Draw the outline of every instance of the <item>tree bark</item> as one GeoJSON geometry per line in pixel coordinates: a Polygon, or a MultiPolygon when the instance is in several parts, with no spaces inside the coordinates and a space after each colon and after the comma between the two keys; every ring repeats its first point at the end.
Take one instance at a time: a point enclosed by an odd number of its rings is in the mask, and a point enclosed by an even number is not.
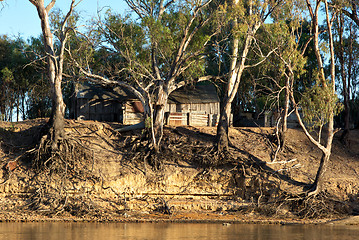
{"type": "Polygon", "coordinates": [[[65,123],[64,119],[65,109],[66,106],[63,100],[62,90],[61,85],[61,81],[62,83],[61,77],[57,76],[54,84],[51,84],[52,92],[53,96],[52,97],[52,112],[51,117],[49,122],[51,127],[50,131],[51,131],[52,142],[53,142],[52,146],[55,150],[57,147],[58,140],[64,137],[64,127],[65,123]]]}
{"type": "Polygon", "coordinates": [[[154,145],[155,151],[159,151],[159,146],[162,139],[163,133],[164,122],[165,112],[165,108],[167,104],[169,95],[167,86],[161,84],[159,87],[158,94],[156,94],[158,98],[155,105],[154,114],[154,124],[153,128],[154,132],[155,143],[154,145]]]}
{"type": "Polygon", "coordinates": [[[229,79],[227,83],[225,94],[223,101],[221,105],[221,109],[219,121],[217,128],[216,142],[217,144],[217,150],[220,151],[228,149],[229,140],[228,137],[228,131],[230,123],[231,107],[234,98],[238,90],[242,75],[245,68],[245,64],[250,47],[251,47],[254,36],[261,25],[261,22],[257,22],[249,28],[246,34],[242,51],[240,57],[238,56],[239,46],[239,42],[238,38],[234,36],[234,38],[232,41],[232,52],[231,65],[229,79]]]}
{"type": "MultiPolygon", "coordinates": [[[[325,145],[321,144],[320,142],[315,140],[308,131],[305,126],[301,119],[293,94],[291,91],[291,97],[292,101],[295,106],[295,110],[299,123],[309,140],[319,148],[322,152],[322,156],[319,167],[317,171],[315,179],[309,191],[309,195],[314,195],[318,193],[322,190],[324,173],[325,173],[331,154],[333,138],[334,136],[334,109],[330,109],[330,112],[328,122],[327,136],[325,145]]],[[[318,68],[321,69],[319,79],[321,82],[323,88],[330,87],[331,92],[334,97],[335,91],[335,69],[334,48],[331,24],[329,16],[329,9],[328,5],[327,0],[324,0],[326,15],[326,21],[328,29],[329,42],[330,50],[330,74],[331,82],[329,86],[327,86],[326,78],[324,72],[322,59],[320,53],[318,36],[319,38],[318,21],[318,13],[320,2],[321,1],[317,1],[316,4],[315,11],[313,11],[311,4],[309,0],[307,0],[307,4],[310,14],[312,18],[314,41],[314,48],[316,55],[318,63],[318,68]]]]}
{"type": "Polygon", "coordinates": [[[345,70],[344,47],[343,35],[344,29],[344,17],[342,13],[341,12],[338,22],[339,45],[339,60],[341,68],[341,75],[343,87],[344,110],[344,130],[341,136],[341,141],[346,145],[350,144],[349,143],[348,141],[350,133],[350,103],[349,105],[350,99],[350,84],[352,64],[351,57],[352,46],[351,39],[352,37],[350,32],[350,34],[349,39],[350,37],[349,54],[348,71],[348,75],[347,75],[345,70]]]}
{"type": "Polygon", "coordinates": [[[283,110],[282,119],[282,123],[280,135],[280,149],[282,150],[285,146],[286,142],[286,138],[288,125],[288,115],[289,111],[290,95],[290,87],[291,89],[290,82],[290,77],[292,77],[292,75],[291,73],[289,77],[288,75],[286,80],[285,97],[285,105],[283,110]]]}
{"type": "Polygon", "coordinates": [[[225,101],[222,106],[219,120],[217,128],[217,150],[221,152],[223,151],[227,151],[228,150],[229,142],[229,134],[228,136],[230,119],[231,109],[231,102],[227,101],[225,101]]]}
{"type": "Polygon", "coordinates": [[[52,147],[56,149],[58,140],[63,137],[64,133],[64,114],[65,106],[62,95],[61,84],[62,76],[59,76],[56,70],[57,66],[54,48],[53,43],[53,37],[50,26],[48,13],[45,8],[43,0],[31,1],[36,6],[41,23],[41,25],[43,36],[43,40],[47,57],[47,66],[52,96],[52,112],[51,117],[49,123],[50,125],[51,139],[53,142],[52,147]]]}
{"type": "Polygon", "coordinates": [[[312,184],[309,189],[309,194],[312,195],[318,194],[320,192],[324,189],[323,184],[323,179],[325,175],[325,172],[327,168],[327,164],[329,161],[331,153],[329,152],[324,153],[323,151],[322,155],[318,169],[316,175],[314,182],[312,184]]]}
{"type": "Polygon", "coordinates": [[[36,7],[41,23],[41,27],[43,36],[43,40],[45,51],[47,55],[47,67],[52,97],[52,113],[49,121],[51,141],[52,141],[52,149],[57,150],[57,145],[59,140],[64,137],[64,122],[65,108],[66,106],[63,100],[62,89],[61,87],[63,70],[63,65],[64,45],[66,44],[67,36],[64,29],[65,24],[71,14],[73,10],[75,0],[72,0],[71,6],[69,11],[66,16],[62,24],[60,44],[60,51],[57,55],[54,49],[53,36],[50,26],[49,19],[49,12],[54,5],[57,0],[52,0],[49,5],[45,7],[44,0],[28,0],[36,7]]]}

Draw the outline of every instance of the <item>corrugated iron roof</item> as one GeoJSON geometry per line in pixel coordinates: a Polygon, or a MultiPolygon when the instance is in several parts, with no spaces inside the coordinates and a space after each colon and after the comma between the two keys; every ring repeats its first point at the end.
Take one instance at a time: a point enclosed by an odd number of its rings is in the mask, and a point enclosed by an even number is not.
{"type": "Polygon", "coordinates": [[[82,82],[77,84],[77,91],[76,98],[89,99],[97,99],[104,100],[115,99],[121,101],[132,99],[136,99],[135,95],[130,91],[127,89],[120,87],[116,87],[112,88],[86,82],[82,82]]]}
{"type": "MultiPolygon", "coordinates": [[[[219,98],[215,87],[212,83],[208,82],[202,82],[192,86],[186,86],[179,89],[171,93],[169,97],[169,103],[181,104],[192,103],[214,103],[219,102],[219,98]]],[[[121,101],[137,99],[132,92],[125,88],[119,87],[112,88],[99,85],[93,84],[87,82],[77,83],[77,93],[75,97],[85,99],[97,99],[104,100],[115,99],[121,101]]]]}
{"type": "Polygon", "coordinates": [[[171,93],[169,97],[169,103],[176,103],[180,104],[193,103],[216,103],[220,101],[215,87],[212,83],[208,82],[202,82],[192,86],[185,86],[171,93]]]}

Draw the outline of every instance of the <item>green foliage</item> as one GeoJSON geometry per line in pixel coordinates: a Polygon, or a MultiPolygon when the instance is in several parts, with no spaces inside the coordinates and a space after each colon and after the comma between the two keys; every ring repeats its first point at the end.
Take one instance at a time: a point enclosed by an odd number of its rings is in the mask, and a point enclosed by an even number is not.
{"type": "MultiPolygon", "coordinates": [[[[285,104],[285,87],[288,76],[291,80],[290,85],[296,86],[299,80],[306,72],[305,66],[307,62],[307,58],[302,56],[298,43],[297,24],[290,21],[283,21],[279,20],[270,24],[266,24],[258,30],[256,38],[264,55],[274,49],[276,53],[272,53],[262,64],[252,68],[248,68],[244,73],[244,76],[241,82],[239,98],[243,99],[240,104],[244,106],[243,110],[254,110],[261,112],[264,110],[280,110],[285,104]],[[293,74],[288,70],[287,63],[291,67],[293,74]]],[[[255,50],[250,52],[247,62],[250,65],[258,62],[264,58],[255,50]]]]}
{"type": "Polygon", "coordinates": [[[151,117],[147,117],[145,120],[145,129],[151,129],[152,123],[152,118],[151,117]]]}
{"type": "Polygon", "coordinates": [[[1,72],[2,83],[8,85],[10,85],[14,83],[14,79],[13,72],[7,67],[6,67],[2,69],[1,72]]]}
{"type": "Polygon", "coordinates": [[[158,10],[159,2],[143,1],[135,4],[148,6],[137,19],[129,15],[122,16],[109,10],[105,13],[105,17],[102,23],[97,24],[97,29],[90,29],[91,34],[89,38],[100,44],[92,48],[93,52],[89,54],[84,63],[90,63],[90,68],[95,72],[112,79],[119,79],[133,85],[137,85],[146,86],[158,80],[158,76],[154,72],[154,67],[153,58],[156,62],[156,66],[159,71],[160,78],[168,82],[176,72],[180,72],[175,78],[175,82],[183,80],[190,82],[194,79],[204,75],[206,62],[202,54],[204,52],[205,46],[211,35],[217,28],[218,22],[213,21],[208,23],[203,26],[201,25],[207,18],[212,17],[216,9],[209,7],[197,13],[194,19],[192,18],[197,5],[199,1],[172,2],[160,16],[158,10]],[[197,32],[185,42],[184,36],[189,36],[193,32],[197,32]],[[178,52],[186,45],[186,49],[183,53],[178,52]]]}
{"type": "MultiPolygon", "coordinates": [[[[7,120],[11,120],[13,111],[16,107],[19,116],[20,109],[19,104],[24,101],[26,93],[30,85],[32,72],[32,68],[26,65],[30,60],[28,55],[25,50],[27,46],[26,42],[19,37],[17,38],[10,38],[4,35],[5,36],[0,36],[0,84],[2,87],[0,90],[0,114],[2,115],[2,119],[7,120]]],[[[25,110],[22,107],[21,111],[24,115],[25,110]]]]}
{"type": "Polygon", "coordinates": [[[318,83],[316,83],[312,88],[308,88],[304,93],[300,105],[302,106],[303,116],[304,121],[309,124],[312,130],[318,127],[321,127],[328,123],[331,117],[337,115],[343,109],[343,105],[339,101],[337,95],[333,92],[331,84],[328,83],[326,87],[318,83]]]}
{"type": "MultiPolygon", "coordinates": [[[[52,31],[52,33],[53,31],[58,38],[60,36],[56,35],[60,32],[57,30],[61,29],[61,25],[62,27],[64,17],[65,17],[61,9],[57,8],[53,8],[55,9],[52,9],[49,15],[49,20],[51,25],[52,31]]],[[[77,24],[80,19],[80,14],[76,11],[72,13],[72,14],[69,18],[66,23],[66,28],[70,28],[75,29],[77,24]]]]}

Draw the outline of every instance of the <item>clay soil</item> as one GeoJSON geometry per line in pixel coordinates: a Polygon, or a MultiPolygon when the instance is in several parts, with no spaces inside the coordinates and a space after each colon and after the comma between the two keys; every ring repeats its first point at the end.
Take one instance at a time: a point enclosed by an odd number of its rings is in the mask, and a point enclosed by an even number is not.
{"type": "Polygon", "coordinates": [[[41,136],[41,129],[47,119],[37,119],[16,123],[0,122],[0,213],[0,221],[125,221],[224,222],[297,223],[320,223],[354,216],[358,213],[359,174],[359,130],[352,130],[350,134],[349,146],[345,146],[337,140],[340,132],[336,135],[331,158],[325,176],[324,192],[321,198],[307,204],[318,203],[316,207],[305,206],[305,201],[299,200],[304,188],[313,181],[321,155],[320,151],[308,140],[300,129],[289,129],[285,150],[276,154],[276,137],[274,128],[231,128],[229,133],[231,144],[229,155],[214,160],[213,145],[216,127],[166,127],[158,164],[154,167],[141,143],[146,140],[139,138],[141,131],[119,133],[114,130],[123,127],[117,124],[88,121],[66,120],[66,134],[88,152],[86,161],[72,164],[65,172],[56,172],[46,168],[41,171],[34,170],[31,159],[23,158],[29,150],[34,149],[41,136]]]}

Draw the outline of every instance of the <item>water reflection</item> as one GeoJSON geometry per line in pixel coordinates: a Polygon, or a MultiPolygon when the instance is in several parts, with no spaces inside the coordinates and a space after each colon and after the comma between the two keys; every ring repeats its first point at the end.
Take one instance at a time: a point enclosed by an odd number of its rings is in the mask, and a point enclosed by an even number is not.
{"type": "Polygon", "coordinates": [[[158,240],[167,239],[202,239],[229,240],[234,239],[261,240],[284,239],[296,240],[299,239],[313,239],[317,240],[326,239],[341,239],[339,240],[354,239],[359,237],[359,228],[355,226],[327,226],[309,225],[305,226],[299,225],[286,226],[270,225],[234,224],[227,226],[220,224],[184,224],[162,223],[59,223],[0,223],[0,239],[17,240],[37,239],[56,240],[64,240],[69,239],[74,240],[95,239],[108,240],[129,239],[133,240],[140,239],[154,239],[158,240]]]}

